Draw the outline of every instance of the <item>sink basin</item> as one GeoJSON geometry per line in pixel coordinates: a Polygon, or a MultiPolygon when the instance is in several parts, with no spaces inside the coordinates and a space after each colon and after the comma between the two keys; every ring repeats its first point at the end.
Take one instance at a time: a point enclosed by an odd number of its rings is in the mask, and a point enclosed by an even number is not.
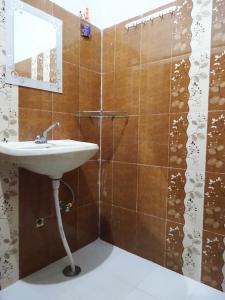
{"type": "Polygon", "coordinates": [[[62,177],[64,173],[72,170],[82,165],[83,164],[96,154],[99,148],[97,144],[88,143],[70,140],[51,140],[44,144],[37,144],[33,141],[19,142],[7,142],[9,143],[1,142],[0,145],[0,159],[6,160],[10,162],[15,163],[18,167],[22,167],[26,169],[39,174],[46,175],[53,179],[58,179],[62,177]]]}

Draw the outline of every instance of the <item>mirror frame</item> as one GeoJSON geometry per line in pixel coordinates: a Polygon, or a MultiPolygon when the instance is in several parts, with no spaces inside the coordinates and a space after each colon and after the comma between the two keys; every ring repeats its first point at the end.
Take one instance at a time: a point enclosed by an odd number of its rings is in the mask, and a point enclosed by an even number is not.
{"type": "Polygon", "coordinates": [[[45,90],[59,93],[63,92],[63,80],[62,47],[62,42],[63,22],[59,19],[40,10],[19,0],[7,0],[5,10],[6,38],[6,77],[5,81],[10,84],[43,90],[45,90]],[[14,51],[14,12],[17,10],[22,10],[51,23],[56,29],[56,67],[57,65],[56,76],[57,78],[56,83],[47,82],[26,77],[20,76],[15,76],[14,51]]]}

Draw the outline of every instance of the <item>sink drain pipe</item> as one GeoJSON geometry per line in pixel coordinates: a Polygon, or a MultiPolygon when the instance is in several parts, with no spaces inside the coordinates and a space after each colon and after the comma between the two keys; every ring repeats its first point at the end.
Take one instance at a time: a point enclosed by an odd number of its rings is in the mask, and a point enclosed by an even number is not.
{"type": "Polygon", "coordinates": [[[80,267],[75,265],[73,257],[69,246],[65,235],[63,226],[61,212],[60,210],[59,195],[60,179],[52,179],[53,196],[54,198],[56,212],[58,227],[61,239],[65,250],[69,259],[70,265],[69,265],[63,269],[63,274],[68,277],[72,277],[77,275],[81,272],[81,268],[80,267]]]}

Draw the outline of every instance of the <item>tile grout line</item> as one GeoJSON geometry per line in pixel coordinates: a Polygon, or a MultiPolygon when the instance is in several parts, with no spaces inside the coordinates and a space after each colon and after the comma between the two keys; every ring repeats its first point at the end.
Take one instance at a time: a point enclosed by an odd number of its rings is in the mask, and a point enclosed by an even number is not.
{"type": "MultiPolygon", "coordinates": [[[[98,176],[99,180],[98,185],[98,194],[99,192],[98,198],[99,202],[98,213],[98,234],[100,237],[101,231],[101,208],[100,204],[101,200],[101,193],[102,175],[102,143],[103,125],[103,120],[101,117],[99,120],[99,125],[100,141],[100,145],[99,164],[99,172],[98,176]]],[[[101,83],[100,90],[101,88],[100,95],[100,109],[102,112],[103,108],[103,49],[103,40],[104,34],[102,29],[101,31],[101,83]]]]}
{"type": "MultiPolygon", "coordinates": [[[[112,222],[113,213],[114,199],[114,162],[115,164],[114,157],[115,141],[114,137],[115,123],[115,119],[113,119],[112,122],[112,175],[111,184],[112,188],[111,203],[110,221],[112,222]]],[[[114,78],[113,79],[115,84],[115,80],[116,64],[116,52],[117,32],[117,25],[114,25],[114,49],[113,66],[113,74],[114,78]]]]}
{"type": "Polygon", "coordinates": [[[138,163],[137,165],[140,149],[139,145],[140,137],[140,122],[141,102],[141,80],[142,70],[141,66],[142,48],[143,28],[142,24],[141,26],[140,31],[140,36],[139,55],[139,82],[138,87],[139,89],[138,94],[139,92],[138,105],[138,114],[139,114],[138,118],[138,122],[137,127],[138,125],[137,132],[137,152],[136,163],[135,163],[137,175],[136,190],[136,208],[135,212],[136,212],[135,220],[136,224],[135,229],[136,230],[135,235],[136,239],[135,240],[136,243],[135,248],[137,252],[138,250],[138,212],[139,192],[139,169],[138,163]]]}

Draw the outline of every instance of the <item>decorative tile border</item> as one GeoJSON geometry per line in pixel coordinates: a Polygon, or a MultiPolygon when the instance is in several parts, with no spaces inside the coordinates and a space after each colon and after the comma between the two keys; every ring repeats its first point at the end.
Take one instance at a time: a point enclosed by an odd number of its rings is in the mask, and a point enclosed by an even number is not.
{"type": "MultiPolygon", "coordinates": [[[[19,270],[18,253],[19,249],[18,242],[18,174],[17,169],[11,166],[1,163],[0,168],[0,287],[4,288],[18,280],[19,276],[19,270]]],[[[4,24],[4,12],[5,14],[4,6],[5,0],[0,0],[0,141],[12,141],[18,139],[18,88],[5,83],[5,36],[6,36],[4,24]]]]}
{"type": "Polygon", "coordinates": [[[183,228],[181,224],[174,223],[169,221],[167,224],[166,245],[166,267],[176,272],[181,273],[182,273],[182,267],[183,261],[182,256],[183,248],[182,241],[184,237],[183,234],[183,228]]]}
{"type": "Polygon", "coordinates": [[[223,174],[218,175],[217,173],[207,173],[206,177],[205,192],[205,203],[204,208],[205,206],[204,223],[204,229],[221,235],[225,237],[225,229],[224,225],[225,215],[225,209],[224,205],[225,201],[225,175],[223,174]]]}
{"type": "Polygon", "coordinates": [[[204,231],[203,237],[202,270],[202,282],[214,288],[220,289],[220,291],[223,284],[223,279],[222,268],[224,263],[223,259],[224,245],[223,236],[208,231],[204,231]]]}
{"type": "Polygon", "coordinates": [[[19,279],[19,247],[18,242],[19,244],[18,235],[18,213],[19,212],[15,211],[12,219],[0,219],[0,265],[1,275],[0,280],[1,284],[1,288],[5,288],[19,279]]]}
{"type": "Polygon", "coordinates": [[[205,168],[207,141],[208,100],[209,92],[210,59],[211,45],[212,4],[213,0],[204,0],[200,1],[192,1],[193,5],[191,16],[193,20],[191,28],[192,34],[191,47],[190,66],[189,75],[190,79],[189,90],[189,99],[188,103],[189,107],[187,137],[188,135],[187,148],[187,166],[185,192],[185,211],[184,215],[185,221],[183,247],[184,245],[183,260],[183,274],[196,280],[201,281],[202,247],[202,241],[204,205],[204,194],[205,168]]]}

